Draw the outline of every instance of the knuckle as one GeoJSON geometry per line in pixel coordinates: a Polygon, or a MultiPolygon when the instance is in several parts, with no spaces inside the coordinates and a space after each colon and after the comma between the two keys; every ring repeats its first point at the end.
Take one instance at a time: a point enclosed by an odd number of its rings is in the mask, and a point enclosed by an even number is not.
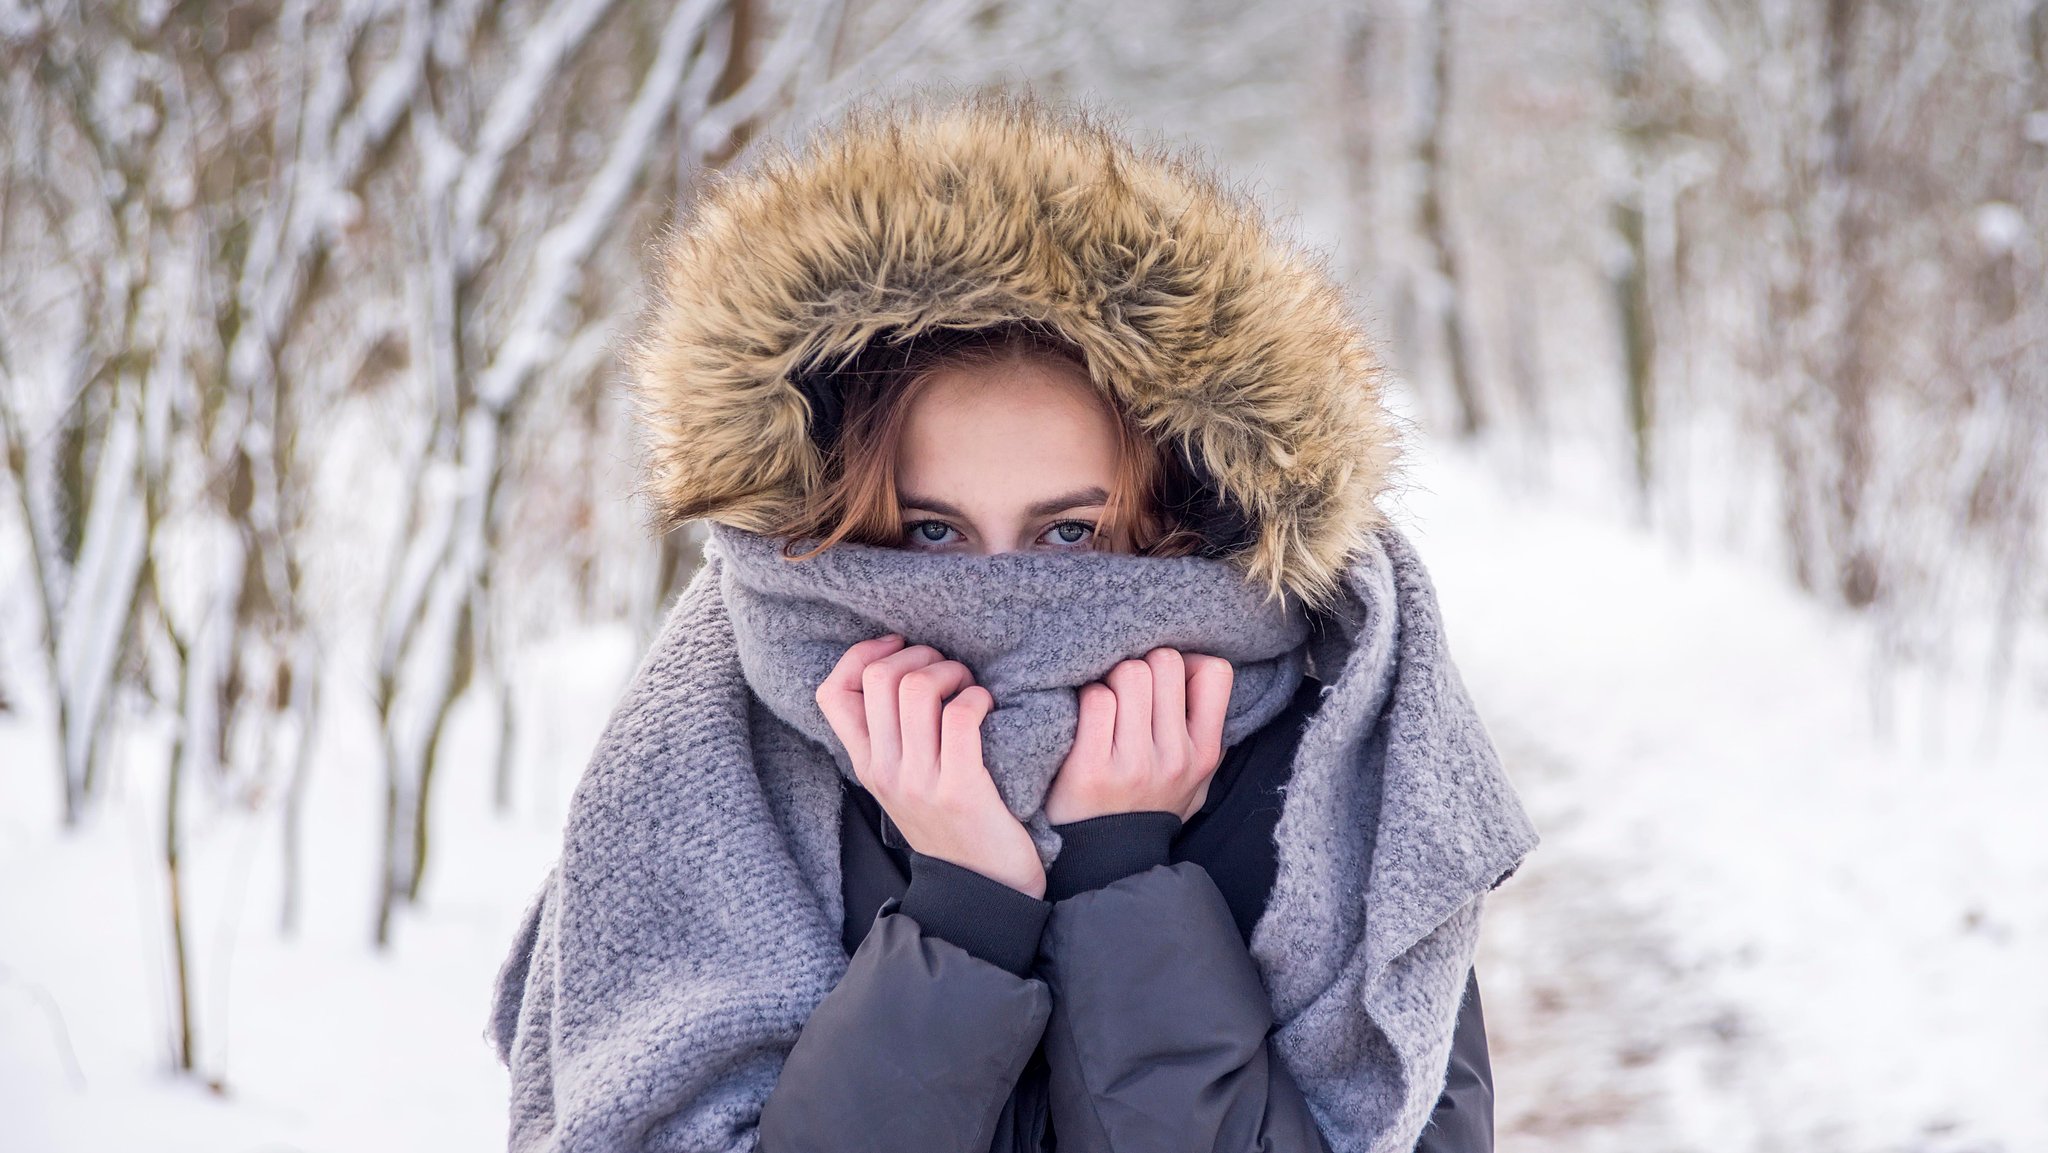
{"type": "Polygon", "coordinates": [[[955,677],[960,666],[956,662],[942,661],[920,667],[905,674],[904,681],[905,685],[915,684],[922,691],[938,692],[943,686],[955,677]]]}

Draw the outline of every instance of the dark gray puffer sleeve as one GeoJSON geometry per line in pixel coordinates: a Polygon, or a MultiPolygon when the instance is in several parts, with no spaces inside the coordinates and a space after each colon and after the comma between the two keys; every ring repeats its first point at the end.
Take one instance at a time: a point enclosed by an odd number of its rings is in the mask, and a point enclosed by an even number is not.
{"type": "Polygon", "coordinates": [[[761,1111],[758,1153],[903,1153],[988,1153],[1007,1100],[1043,1034],[1053,1006],[1046,981],[1017,975],[942,938],[929,934],[892,898],[883,904],[839,982],[811,1013],[761,1111]]]}
{"type": "Polygon", "coordinates": [[[1045,1033],[1052,1121],[1061,1153],[1134,1153],[1151,1150],[1228,1153],[1327,1153],[1327,1147],[1293,1078],[1266,1043],[1273,1021],[1270,1002],[1222,894],[1200,863],[1161,864],[1055,902],[1042,937],[1037,971],[1052,987],[1052,1014],[1045,1033]]]}
{"type": "Polygon", "coordinates": [[[1494,1146],[1494,1092],[1476,966],[1469,973],[1455,1029],[1444,1089],[1415,1147],[1417,1153],[1492,1153],[1494,1146]]]}

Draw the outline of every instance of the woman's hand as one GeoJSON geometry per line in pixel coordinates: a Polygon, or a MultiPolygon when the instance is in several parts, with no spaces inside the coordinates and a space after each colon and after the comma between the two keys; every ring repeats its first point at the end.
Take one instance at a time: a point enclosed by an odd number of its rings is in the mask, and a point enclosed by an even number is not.
{"type": "Polygon", "coordinates": [[[994,704],[989,691],[973,683],[972,671],[927,645],[902,647],[905,637],[892,633],[851,645],[816,692],[816,701],[849,754],[858,781],[872,793],[915,851],[968,868],[1040,899],[1047,888],[1043,866],[1027,829],[1009,812],[983,762],[980,725],[994,704]]]}
{"type": "Polygon", "coordinates": [[[1222,758],[1221,731],[1235,671],[1225,658],[1159,647],[1139,659],[1121,661],[1100,681],[1081,686],[1076,738],[1053,783],[1045,804],[1048,821],[1057,825],[1116,812],[1171,811],[1185,821],[1205,804],[1209,782],[1222,758]]]}

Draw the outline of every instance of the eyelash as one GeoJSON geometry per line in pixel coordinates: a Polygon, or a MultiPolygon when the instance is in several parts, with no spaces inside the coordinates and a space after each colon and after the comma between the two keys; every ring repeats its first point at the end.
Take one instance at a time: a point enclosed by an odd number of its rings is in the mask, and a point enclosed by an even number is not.
{"type": "MultiPolygon", "coordinates": [[[[923,526],[929,524],[937,524],[952,528],[947,522],[933,518],[927,518],[907,522],[903,528],[907,537],[923,526]]],[[[1054,522],[1046,527],[1048,532],[1067,525],[1079,525],[1085,528],[1092,534],[1095,530],[1095,525],[1087,520],[1069,519],[1054,522]]],[[[1080,541],[1070,542],[1070,547],[1084,543],[1080,541]]],[[[922,541],[926,544],[939,544],[944,542],[922,541]]]]}

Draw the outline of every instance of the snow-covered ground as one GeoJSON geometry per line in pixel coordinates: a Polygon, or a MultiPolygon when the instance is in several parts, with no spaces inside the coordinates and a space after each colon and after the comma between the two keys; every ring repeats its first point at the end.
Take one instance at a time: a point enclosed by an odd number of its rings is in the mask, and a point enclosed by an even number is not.
{"type": "MultiPolygon", "coordinates": [[[[1979,703],[1968,689],[1902,692],[1895,738],[1874,735],[1863,623],[1815,607],[1757,565],[1693,555],[1562,500],[1529,495],[1461,457],[1421,459],[1402,519],[1432,567],[1463,673],[1545,838],[1536,855],[1491,902],[1479,968],[1492,1044],[1502,1150],[2048,1151],[2048,736],[2048,685],[2021,683],[1994,749],[1976,741],[1979,703]]],[[[87,828],[60,835],[51,751],[17,638],[8,641],[17,710],[0,716],[0,1146],[35,1153],[488,1150],[503,1148],[505,1080],[483,1037],[489,985],[522,906],[553,854],[566,795],[638,655],[625,631],[605,628],[525,653],[515,673],[522,728],[516,813],[491,815],[489,720],[473,708],[456,719],[436,806],[434,857],[422,906],[402,914],[389,952],[369,947],[377,779],[368,745],[375,726],[345,679],[332,682],[306,813],[302,932],[279,938],[279,836],[272,816],[223,817],[192,831],[188,863],[202,1064],[223,1075],[218,1091],[170,1077],[158,766],[140,738],[119,757],[112,802],[87,828]]]]}
{"type": "Polygon", "coordinates": [[[1546,841],[1491,905],[1479,969],[1495,1053],[1501,1146],[1509,1150],[2048,1151],[2048,680],[2019,683],[1989,748],[1982,692],[1968,676],[1944,687],[1914,676],[1874,692],[1866,622],[1820,609],[1769,572],[1615,527],[1614,521],[1516,491],[1467,466],[1424,463],[1409,525],[1437,581],[1453,652],[1546,841]],[[1889,697],[1892,738],[1880,738],[1872,701],[1889,697]]]}

